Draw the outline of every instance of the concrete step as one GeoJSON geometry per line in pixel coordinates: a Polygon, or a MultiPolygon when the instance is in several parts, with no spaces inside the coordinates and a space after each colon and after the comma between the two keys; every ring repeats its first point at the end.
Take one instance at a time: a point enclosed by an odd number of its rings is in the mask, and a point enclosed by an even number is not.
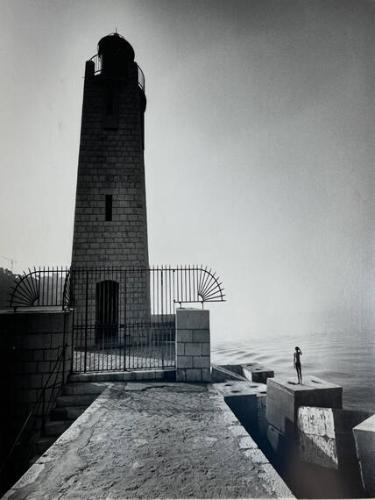
{"type": "Polygon", "coordinates": [[[70,383],[66,384],[63,388],[63,395],[76,395],[80,394],[81,395],[94,394],[99,395],[104,391],[108,384],[102,383],[96,383],[88,382],[86,383],[70,383]]]}
{"type": "Polygon", "coordinates": [[[43,454],[56,440],[56,436],[52,436],[50,437],[44,437],[40,438],[35,444],[37,454],[43,454]]]}
{"type": "Polygon", "coordinates": [[[71,395],[59,396],[56,401],[56,406],[59,407],[85,406],[87,407],[97,398],[98,394],[79,394],[75,395],[71,395]]]}
{"type": "Polygon", "coordinates": [[[51,421],[71,420],[72,421],[76,420],[87,408],[89,406],[85,405],[86,406],[74,406],[56,407],[51,411],[50,416],[51,421]]]}
{"type": "Polygon", "coordinates": [[[53,436],[57,437],[61,435],[72,423],[72,421],[68,421],[63,420],[59,421],[50,421],[45,424],[45,433],[44,431],[45,436],[53,436]]]}

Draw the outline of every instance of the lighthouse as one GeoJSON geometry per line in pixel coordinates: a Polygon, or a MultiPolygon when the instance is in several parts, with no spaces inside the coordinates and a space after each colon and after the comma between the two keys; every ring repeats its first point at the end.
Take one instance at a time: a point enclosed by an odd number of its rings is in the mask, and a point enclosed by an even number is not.
{"type": "Polygon", "coordinates": [[[147,231],[144,161],[144,116],[146,105],[144,74],[135,61],[135,53],[130,43],[118,34],[114,33],[106,36],[99,41],[97,55],[86,62],[83,99],[75,210],[72,259],[72,268],[134,267],[145,268],[149,267],[147,231]]]}
{"type": "MultiPolygon", "coordinates": [[[[135,61],[135,53],[130,43],[116,32],[99,40],[97,54],[86,62],[85,72],[76,195],[70,288],[74,307],[74,328],[76,345],[109,347],[125,343],[125,324],[144,324],[150,321],[149,272],[144,161],[144,115],[146,107],[145,80],[142,71],[135,61]]],[[[142,334],[137,329],[132,336],[142,334]]]]}

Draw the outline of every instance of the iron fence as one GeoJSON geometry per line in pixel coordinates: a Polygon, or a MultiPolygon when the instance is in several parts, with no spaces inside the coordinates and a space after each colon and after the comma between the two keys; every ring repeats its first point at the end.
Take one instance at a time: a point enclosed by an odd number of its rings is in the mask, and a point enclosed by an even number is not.
{"type": "Polygon", "coordinates": [[[198,266],[161,266],[144,269],[101,268],[41,269],[30,271],[19,276],[12,292],[10,304],[15,310],[22,307],[59,307],[73,310],[72,343],[72,370],[76,372],[172,368],[175,364],[175,313],[176,307],[199,302],[203,309],[205,303],[225,301],[222,285],[216,274],[206,267],[198,266]]]}
{"type": "Polygon", "coordinates": [[[73,371],[80,372],[171,368],[175,366],[175,307],[187,304],[213,302],[224,300],[223,289],[216,275],[211,270],[197,266],[185,266],[173,268],[169,265],[147,269],[126,269],[116,268],[70,269],[70,303],[73,308],[73,371]]]}
{"type": "Polygon", "coordinates": [[[79,269],[73,269],[61,267],[48,267],[34,268],[17,276],[13,286],[10,291],[9,306],[14,309],[26,307],[60,307],[64,309],[74,306],[74,297],[72,296],[71,271],[82,280],[84,274],[89,280],[102,281],[101,277],[106,277],[110,280],[117,277],[125,280],[129,279],[129,283],[138,277],[149,274],[148,282],[149,286],[151,314],[163,316],[170,314],[174,314],[176,305],[199,303],[203,306],[207,302],[223,302],[225,297],[222,284],[215,272],[207,267],[195,265],[191,266],[159,266],[146,269],[99,268],[79,269]]]}

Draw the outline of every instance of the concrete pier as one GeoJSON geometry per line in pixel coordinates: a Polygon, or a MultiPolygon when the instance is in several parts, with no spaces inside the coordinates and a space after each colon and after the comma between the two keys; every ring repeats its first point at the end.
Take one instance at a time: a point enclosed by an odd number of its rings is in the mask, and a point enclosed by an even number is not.
{"type": "Polygon", "coordinates": [[[251,498],[294,497],[253,440],[245,431],[223,400],[222,396],[210,385],[123,382],[111,384],[99,397],[31,468],[6,495],[6,499],[109,498],[251,498]]]}
{"type": "Polygon", "coordinates": [[[290,379],[272,378],[267,378],[267,402],[266,417],[269,423],[281,433],[295,433],[297,424],[297,414],[299,406],[309,406],[331,408],[342,408],[342,387],[322,380],[317,377],[305,376],[302,384],[298,384],[294,381],[290,379]]]}

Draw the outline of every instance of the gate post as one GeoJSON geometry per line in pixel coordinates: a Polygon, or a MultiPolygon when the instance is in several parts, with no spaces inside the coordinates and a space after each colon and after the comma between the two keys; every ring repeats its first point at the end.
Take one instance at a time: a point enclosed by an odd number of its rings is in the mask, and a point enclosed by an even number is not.
{"type": "Polygon", "coordinates": [[[176,348],[176,382],[211,382],[210,363],[210,339],[209,310],[190,309],[176,309],[176,334],[175,338],[176,348]]]}

